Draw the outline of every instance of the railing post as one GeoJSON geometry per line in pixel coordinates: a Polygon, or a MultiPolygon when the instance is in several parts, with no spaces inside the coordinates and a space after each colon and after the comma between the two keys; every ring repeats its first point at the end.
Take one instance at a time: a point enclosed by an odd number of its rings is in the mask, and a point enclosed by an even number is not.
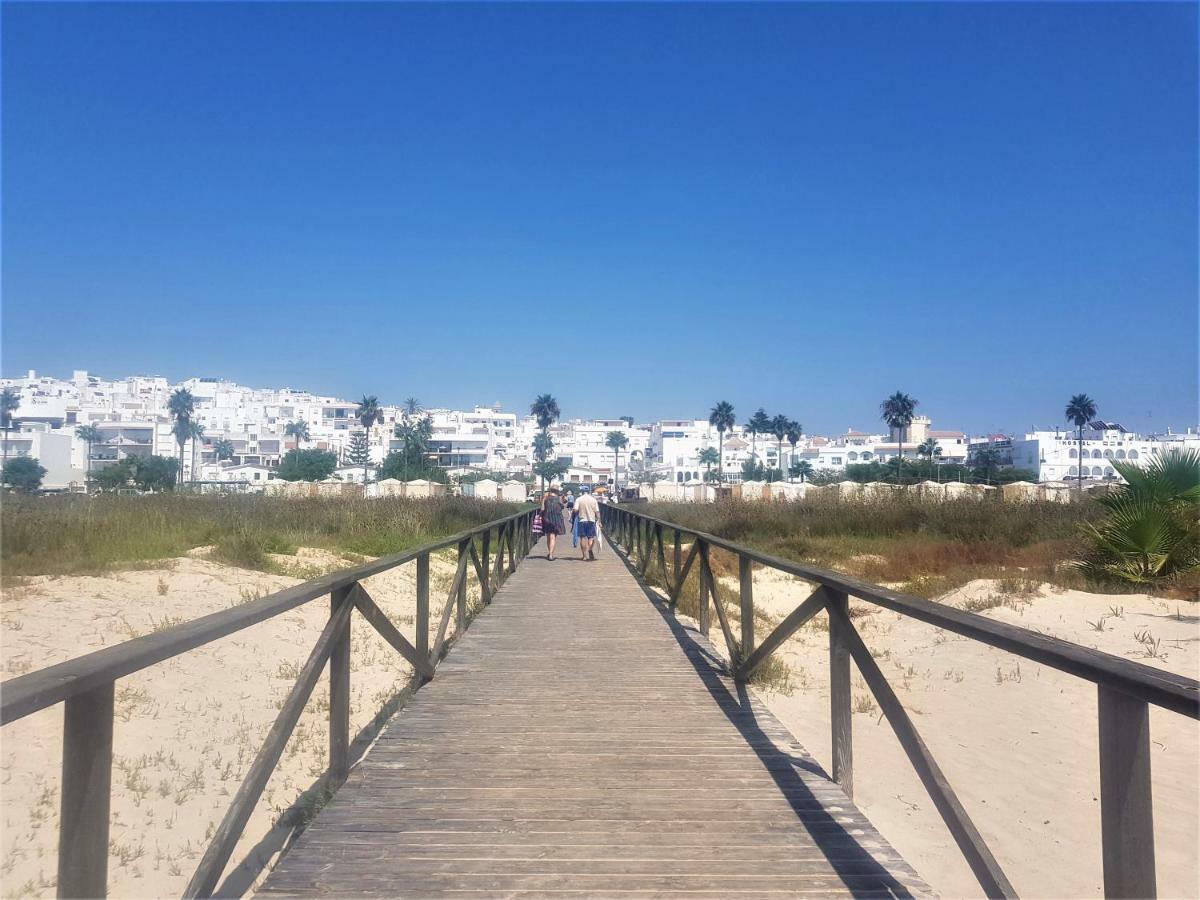
{"type": "Polygon", "coordinates": [[[429,552],[420,554],[417,558],[416,581],[416,587],[417,599],[415,621],[415,647],[419,655],[425,659],[429,659],[429,627],[430,611],[429,598],[430,576],[430,561],[429,552]]]}
{"type": "Polygon", "coordinates": [[[482,602],[486,604],[491,601],[490,574],[490,555],[491,529],[486,529],[481,536],[481,557],[482,581],[480,587],[482,602]]]}
{"type": "MultiPolygon", "coordinates": [[[[351,619],[347,619],[344,627],[333,643],[329,664],[329,762],[330,778],[335,786],[347,778],[349,767],[349,723],[350,701],[351,619]]],[[[335,589],[331,594],[331,617],[335,616],[343,603],[349,602],[349,596],[355,585],[335,589]]]]}
{"type": "Polygon", "coordinates": [[[744,554],[739,554],[739,582],[740,606],[741,658],[740,663],[748,659],[755,649],[755,621],[753,595],[753,577],[752,562],[750,558],[744,554]]]}
{"type": "Polygon", "coordinates": [[[673,569],[672,588],[677,592],[679,588],[682,561],[681,552],[681,534],[676,528],[674,531],[673,554],[673,569]]]}
{"type": "Polygon", "coordinates": [[[511,574],[516,570],[516,555],[514,546],[518,521],[514,519],[507,524],[508,540],[508,573],[511,574]]]}
{"type": "Polygon", "coordinates": [[[57,890],[59,898],[102,897],[107,895],[114,697],[114,682],[103,685],[64,700],[64,721],[57,890]]]}
{"type": "Polygon", "coordinates": [[[698,562],[700,566],[699,580],[699,613],[698,618],[699,628],[702,634],[707,637],[709,635],[711,620],[710,598],[711,592],[711,570],[707,563],[708,557],[708,548],[704,542],[697,538],[699,549],[698,562]]]}
{"type": "MultiPolygon", "coordinates": [[[[469,572],[464,570],[463,575],[459,582],[456,600],[456,629],[460,634],[465,627],[466,615],[467,584],[469,572]]],[[[471,539],[469,538],[458,544],[458,562],[461,568],[463,559],[469,555],[471,539]]]]}
{"type": "Polygon", "coordinates": [[[1156,889],[1148,704],[1100,683],[1098,690],[1099,744],[1104,892],[1106,898],[1154,898],[1156,889]]]}
{"type": "Polygon", "coordinates": [[[834,608],[841,611],[848,621],[849,610],[847,593],[829,590],[827,608],[831,611],[829,615],[829,639],[832,777],[843,789],[849,798],[853,799],[853,760],[850,655],[842,617],[831,613],[834,608]]]}

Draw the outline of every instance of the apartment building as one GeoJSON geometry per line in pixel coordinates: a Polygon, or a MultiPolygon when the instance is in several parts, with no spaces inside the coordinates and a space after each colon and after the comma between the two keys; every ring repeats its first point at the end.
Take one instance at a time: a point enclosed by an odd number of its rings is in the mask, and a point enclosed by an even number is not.
{"type": "Polygon", "coordinates": [[[1113,466],[1114,461],[1129,462],[1141,465],[1172,448],[1200,450],[1200,433],[1190,427],[1185,433],[1143,436],[1128,431],[1118,423],[1094,421],[1083,431],[1082,455],[1075,429],[1066,427],[1026,433],[1023,438],[1010,440],[1012,466],[1037,472],[1039,481],[1075,480],[1081,476],[1086,480],[1098,481],[1124,481],[1113,466]]]}

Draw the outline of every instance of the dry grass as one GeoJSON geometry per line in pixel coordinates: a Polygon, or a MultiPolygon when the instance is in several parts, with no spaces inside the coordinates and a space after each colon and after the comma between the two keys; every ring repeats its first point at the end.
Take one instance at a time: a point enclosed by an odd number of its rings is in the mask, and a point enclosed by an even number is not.
{"type": "MultiPolygon", "coordinates": [[[[651,504],[638,510],[790,560],[839,571],[926,597],[936,597],[978,578],[999,579],[1001,594],[1024,595],[1043,582],[1066,588],[1085,588],[1082,577],[1066,562],[1078,558],[1083,548],[1077,525],[1098,518],[1103,511],[1089,499],[1071,503],[1005,503],[991,497],[942,500],[902,494],[852,499],[822,498],[796,503],[651,504]]],[[[737,564],[733,554],[713,549],[710,562],[716,577],[737,577],[737,564]]],[[[665,532],[668,560],[673,533],[665,532]]]]}
{"type": "Polygon", "coordinates": [[[453,497],[424,500],[381,499],[369,500],[161,494],[141,496],[82,496],[8,497],[0,510],[0,552],[7,585],[20,588],[11,576],[32,575],[89,574],[139,567],[153,561],[177,557],[200,546],[213,546],[212,558],[245,568],[274,571],[268,553],[291,553],[299,546],[322,548],[366,558],[394,553],[517,511],[516,505],[453,497]]]}

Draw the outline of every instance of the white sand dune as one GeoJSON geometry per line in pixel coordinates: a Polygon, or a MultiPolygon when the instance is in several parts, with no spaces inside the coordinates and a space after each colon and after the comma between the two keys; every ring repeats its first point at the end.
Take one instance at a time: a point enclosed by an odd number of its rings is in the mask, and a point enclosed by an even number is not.
{"type": "MultiPolygon", "coordinates": [[[[1053,898],[1102,897],[1096,690],[1091,683],[853,599],[854,622],[959,796],[1021,896],[1053,898]]],[[[984,610],[983,615],[1191,677],[1200,669],[1200,607],[1143,595],[1103,595],[1045,587],[1024,598],[1000,594],[996,582],[976,581],[942,599],[957,606],[988,598],[1008,604],[984,610]]],[[[980,897],[981,891],[887,723],[869,699],[870,692],[855,671],[854,760],[856,803],[943,897],[980,897]]],[[[1151,707],[1153,785],[1159,897],[1200,898],[1200,724],[1188,718],[1151,707]]],[[[765,694],[766,703],[828,770],[830,759],[827,623],[822,614],[785,645],[782,656],[793,670],[794,693],[765,694]]],[[[755,606],[780,620],[805,598],[812,587],[770,570],[755,572],[755,606]]],[[[736,584],[729,581],[725,597],[736,598],[736,584]]],[[[713,643],[724,644],[714,623],[713,643]]],[[[757,624],[759,639],[768,632],[763,623],[757,624]]]]}
{"type": "MultiPolygon", "coordinates": [[[[180,896],[329,614],[329,601],[320,600],[125,678],[117,682],[109,891],[115,897],[180,896]]],[[[215,612],[296,583],[300,580],[216,564],[195,553],[159,567],[98,577],[33,578],[5,594],[2,605],[4,678],[47,666],[176,622],[215,612]]],[[[0,786],[2,790],[3,858],[0,887],[3,897],[54,896],[63,710],[58,705],[5,727],[0,734],[0,786]]],[[[232,859],[241,862],[272,829],[273,823],[323,772],[327,764],[328,683],[322,678],[232,859]]],[[[352,625],[351,728],[355,734],[410,680],[410,667],[357,615],[352,625]]],[[[416,573],[411,565],[373,577],[363,584],[402,632],[412,640],[416,573]]],[[[287,563],[305,575],[350,564],[323,550],[303,550],[287,563]]],[[[433,559],[431,601],[438,613],[454,570],[452,561],[433,559]]],[[[270,857],[276,848],[257,851],[270,857]]]]}

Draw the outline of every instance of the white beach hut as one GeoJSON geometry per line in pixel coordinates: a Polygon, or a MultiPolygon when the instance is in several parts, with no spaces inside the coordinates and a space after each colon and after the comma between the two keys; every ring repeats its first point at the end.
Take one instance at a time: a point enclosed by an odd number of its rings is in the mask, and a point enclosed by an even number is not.
{"type": "Polygon", "coordinates": [[[740,488],[740,498],[745,501],[752,502],[757,502],[764,499],[764,494],[765,482],[753,480],[748,480],[741,483],[740,488]]]}
{"type": "Polygon", "coordinates": [[[423,479],[415,479],[406,483],[406,496],[411,499],[421,499],[444,495],[445,491],[445,485],[423,479]]]}
{"type": "Polygon", "coordinates": [[[527,488],[525,484],[518,481],[510,480],[499,485],[498,492],[499,499],[512,502],[525,502],[527,498],[527,488]]]}
{"type": "Polygon", "coordinates": [[[395,478],[385,478],[368,486],[368,496],[383,497],[404,497],[404,482],[395,478]],[[371,489],[374,489],[373,494],[371,489]]]}
{"type": "Polygon", "coordinates": [[[941,499],[945,497],[945,485],[931,480],[927,480],[911,486],[914,493],[924,498],[941,499]]]}
{"type": "Polygon", "coordinates": [[[944,497],[947,499],[953,499],[965,496],[969,493],[968,485],[954,480],[943,485],[944,497]]]}
{"type": "Polygon", "coordinates": [[[1038,484],[1039,498],[1045,501],[1052,502],[1070,502],[1072,486],[1067,483],[1062,481],[1049,481],[1038,484]]]}
{"type": "Polygon", "coordinates": [[[862,495],[866,486],[857,482],[848,480],[847,479],[827,487],[834,489],[829,491],[832,496],[836,496],[840,499],[849,499],[862,495]]]}
{"type": "Polygon", "coordinates": [[[1039,499],[1040,491],[1037,485],[1024,481],[1017,481],[1000,486],[1000,494],[1005,501],[1014,502],[1031,502],[1039,499]]]}
{"type": "Polygon", "coordinates": [[[490,479],[482,479],[471,483],[466,483],[462,484],[464,496],[472,496],[480,500],[498,500],[500,484],[494,480],[490,479]]]}

